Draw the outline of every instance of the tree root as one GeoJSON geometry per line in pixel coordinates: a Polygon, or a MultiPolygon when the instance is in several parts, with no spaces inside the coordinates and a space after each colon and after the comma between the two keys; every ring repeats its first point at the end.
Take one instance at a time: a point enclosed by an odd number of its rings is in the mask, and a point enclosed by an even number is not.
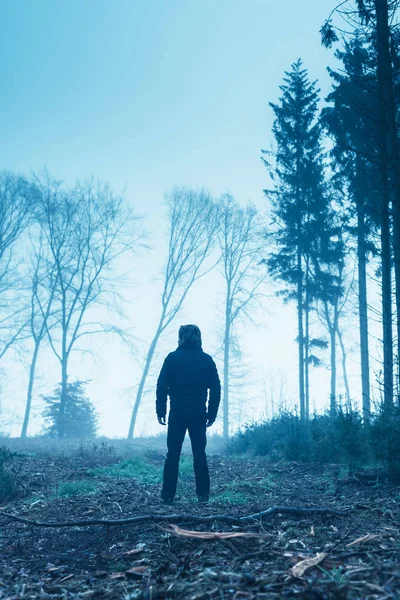
{"type": "Polygon", "coordinates": [[[186,515],[156,515],[158,514],[129,517],[122,519],[95,519],[47,522],[33,520],[6,512],[0,509],[0,515],[11,521],[18,522],[27,525],[38,527],[52,528],[71,527],[82,527],[99,525],[110,526],[116,526],[149,522],[160,523],[158,522],[177,523],[189,522],[200,523],[211,523],[217,521],[234,525],[241,525],[270,518],[275,515],[280,514],[291,514],[301,516],[345,516],[347,512],[323,508],[304,508],[272,506],[268,509],[254,514],[241,517],[236,517],[220,514],[204,516],[186,515]]]}

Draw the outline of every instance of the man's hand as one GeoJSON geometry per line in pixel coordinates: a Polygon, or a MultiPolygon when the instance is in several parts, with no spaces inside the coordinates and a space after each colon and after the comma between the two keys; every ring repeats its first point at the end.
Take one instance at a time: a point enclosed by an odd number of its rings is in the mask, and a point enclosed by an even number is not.
{"type": "Polygon", "coordinates": [[[166,418],[165,416],[163,417],[158,416],[158,421],[160,425],[166,426],[166,418]]]}
{"type": "Polygon", "coordinates": [[[208,419],[207,418],[206,426],[207,428],[211,427],[214,423],[214,420],[208,419]]]}

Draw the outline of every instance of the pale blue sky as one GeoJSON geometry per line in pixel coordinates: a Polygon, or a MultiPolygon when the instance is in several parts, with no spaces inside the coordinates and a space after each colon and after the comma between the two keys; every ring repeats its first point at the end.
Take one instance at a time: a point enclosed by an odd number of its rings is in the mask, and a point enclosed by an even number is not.
{"type": "MultiPolygon", "coordinates": [[[[0,71],[2,84],[0,98],[0,167],[25,172],[42,169],[46,165],[53,175],[68,182],[93,175],[108,180],[115,189],[123,189],[138,212],[147,216],[147,228],[155,231],[152,252],[134,265],[136,288],[129,292],[128,314],[134,331],[143,341],[136,360],[145,350],[153,332],[158,311],[159,289],[154,280],[164,259],[162,194],[174,184],[206,186],[217,196],[228,188],[242,203],[251,200],[263,211],[265,206],[262,190],[268,183],[267,173],[260,160],[260,150],[271,145],[272,112],[267,102],[277,100],[284,73],[300,57],[313,80],[318,78],[324,94],[330,85],[325,66],[333,62],[332,52],[321,48],[319,30],[336,1],[327,0],[0,0],[0,71]]],[[[276,299],[257,314],[258,328],[243,327],[243,344],[254,380],[263,375],[269,388],[273,377],[285,378],[288,402],[296,398],[297,383],[295,306],[284,306],[276,299]]],[[[93,381],[89,392],[100,413],[103,433],[125,435],[134,393],[126,390],[137,385],[140,373],[139,363],[119,350],[112,341],[95,340],[102,362],[93,365],[76,355],[70,375],[93,381]]],[[[202,281],[187,299],[185,310],[163,341],[153,369],[158,370],[164,353],[176,343],[176,329],[182,320],[198,322],[204,331],[205,349],[213,351],[223,284],[214,277],[202,281]]],[[[36,393],[51,391],[58,376],[48,354],[41,359],[36,393]]],[[[315,399],[318,405],[327,403],[329,372],[322,368],[313,374],[315,399]]],[[[22,413],[25,389],[16,376],[9,381],[8,394],[12,397],[17,420],[22,413]]],[[[151,378],[147,412],[143,411],[138,430],[156,431],[151,378]]],[[[247,418],[255,415],[266,403],[260,386],[256,399],[247,400],[247,418]]],[[[353,359],[357,387],[358,356],[353,359]]]]}
{"type": "Polygon", "coordinates": [[[0,166],[18,170],[39,169],[45,165],[60,178],[71,179],[93,175],[109,179],[116,187],[124,186],[139,210],[158,205],[163,191],[173,183],[204,184],[217,193],[228,188],[243,198],[260,197],[266,174],[259,159],[261,148],[269,145],[272,115],[267,102],[276,99],[284,71],[301,56],[312,78],[319,78],[326,89],[325,67],[333,55],[320,47],[319,28],[335,1],[328,0],[109,0],[1,0],[0,5],[0,69],[2,80],[0,100],[1,137],[0,166]]]}

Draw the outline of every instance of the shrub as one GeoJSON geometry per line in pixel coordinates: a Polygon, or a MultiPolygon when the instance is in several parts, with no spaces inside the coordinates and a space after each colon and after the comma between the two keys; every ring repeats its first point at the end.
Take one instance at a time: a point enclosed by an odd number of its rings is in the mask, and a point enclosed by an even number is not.
{"type": "Polygon", "coordinates": [[[89,442],[81,440],[79,446],[76,451],[78,457],[85,460],[86,463],[91,462],[95,464],[107,464],[116,462],[116,451],[113,445],[104,441],[97,443],[94,441],[89,442]]]}
{"type": "MultiPolygon", "coordinates": [[[[89,473],[94,476],[99,475],[108,477],[125,478],[131,478],[144,485],[157,485],[162,483],[162,464],[156,464],[145,456],[136,456],[111,465],[92,469],[89,470],[89,473]]],[[[179,477],[184,478],[193,477],[193,466],[192,459],[186,455],[182,455],[180,460],[179,471],[179,477]]],[[[161,457],[157,455],[158,460],[161,457]]]]}
{"type": "Polygon", "coordinates": [[[360,414],[356,412],[346,412],[339,410],[337,414],[333,416],[327,414],[323,415],[315,415],[307,425],[311,433],[311,440],[310,455],[312,459],[323,462],[347,463],[350,467],[354,467],[364,463],[369,455],[368,439],[363,424],[360,414]]]}
{"type": "Polygon", "coordinates": [[[396,483],[400,483],[400,407],[394,407],[390,415],[386,415],[383,410],[380,410],[371,423],[369,427],[369,436],[371,441],[372,451],[376,461],[383,464],[390,480],[396,483]]]}
{"type": "MultiPolygon", "coordinates": [[[[67,393],[65,403],[64,426],[64,434],[66,438],[92,438],[96,436],[97,428],[97,416],[92,403],[85,395],[84,385],[88,382],[82,381],[67,384],[67,393]]],[[[60,418],[61,385],[60,383],[51,396],[42,396],[42,398],[47,405],[43,413],[46,424],[45,430],[45,434],[51,437],[57,437],[59,430],[60,418]]]]}
{"type": "Polygon", "coordinates": [[[304,423],[297,415],[289,413],[282,413],[270,420],[259,424],[255,423],[251,424],[233,438],[228,445],[228,449],[231,453],[240,454],[250,452],[256,455],[284,458],[288,460],[292,460],[345,463],[352,467],[365,463],[366,459],[373,457],[367,431],[363,424],[361,416],[355,412],[339,411],[334,417],[328,414],[320,415],[314,415],[304,423]]]}
{"type": "Polygon", "coordinates": [[[162,479],[161,469],[150,463],[140,457],[134,457],[113,465],[106,467],[95,469],[90,472],[94,475],[101,475],[110,477],[125,478],[132,478],[143,484],[159,484],[162,479]]]}
{"type": "Polygon", "coordinates": [[[215,494],[212,499],[212,503],[224,504],[228,506],[233,506],[237,505],[244,504],[249,500],[245,493],[241,491],[239,486],[234,482],[227,485],[220,491],[215,494]]]}
{"type": "Polygon", "coordinates": [[[80,480],[76,481],[68,481],[59,483],[55,492],[55,495],[59,497],[75,497],[94,493],[97,489],[97,486],[94,482],[85,480],[80,480]]]}
{"type": "Polygon", "coordinates": [[[14,457],[14,453],[4,446],[0,448],[0,502],[2,502],[8,498],[15,491],[16,487],[15,481],[10,469],[14,457]]]}

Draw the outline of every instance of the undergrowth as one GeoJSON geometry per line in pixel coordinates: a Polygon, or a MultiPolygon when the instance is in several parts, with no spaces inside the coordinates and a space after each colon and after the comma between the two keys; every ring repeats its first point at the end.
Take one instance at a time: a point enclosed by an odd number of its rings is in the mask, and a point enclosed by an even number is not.
{"type": "Polygon", "coordinates": [[[298,415],[287,413],[282,413],[268,421],[250,424],[232,438],[228,446],[228,452],[241,455],[248,453],[277,459],[281,458],[307,462],[335,463],[346,465],[352,470],[373,465],[382,467],[390,479],[396,482],[400,481],[400,409],[395,408],[389,418],[381,411],[372,416],[369,423],[365,423],[358,412],[347,412],[340,410],[333,416],[328,414],[314,415],[307,421],[302,421],[298,415]]]}
{"type": "Polygon", "coordinates": [[[151,463],[140,457],[133,457],[109,466],[92,469],[89,473],[93,475],[100,475],[108,477],[125,478],[133,478],[143,484],[159,484],[161,475],[160,469],[151,463]]]}
{"type": "Polygon", "coordinates": [[[16,488],[15,478],[11,469],[13,461],[15,455],[8,448],[4,447],[0,447],[0,502],[5,500],[12,495],[16,488]]]}
{"type": "Polygon", "coordinates": [[[79,480],[77,481],[67,481],[59,483],[55,491],[54,495],[58,497],[65,497],[65,498],[78,496],[92,494],[96,492],[98,488],[97,484],[92,481],[84,480],[79,480]]]}
{"type": "Polygon", "coordinates": [[[211,500],[214,503],[224,504],[229,506],[233,506],[237,505],[244,504],[248,501],[248,497],[240,488],[235,482],[233,482],[226,485],[223,489],[216,492],[213,496],[211,500]]]}
{"type": "MultiPolygon", "coordinates": [[[[163,470],[161,466],[155,464],[143,457],[133,457],[112,465],[89,470],[89,474],[120,478],[132,478],[142,484],[155,485],[162,483],[163,470]]],[[[186,456],[182,456],[180,461],[179,472],[180,477],[186,478],[193,475],[193,469],[192,460],[186,456]]]]}

